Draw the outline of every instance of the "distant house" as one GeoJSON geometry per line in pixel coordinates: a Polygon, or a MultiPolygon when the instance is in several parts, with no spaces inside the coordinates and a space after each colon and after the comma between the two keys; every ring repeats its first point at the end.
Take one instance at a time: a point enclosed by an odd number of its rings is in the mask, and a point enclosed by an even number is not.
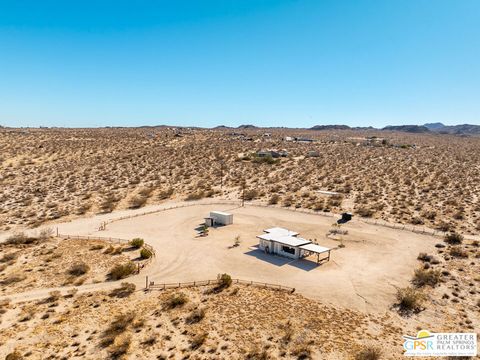
{"type": "Polygon", "coordinates": [[[296,139],[293,137],[288,136],[283,139],[286,141],[293,141],[296,139]]]}
{"type": "Polygon", "coordinates": [[[266,157],[278,158],[281,157],[286,157],[288,156],[288,152],[285,150],[261,150],[256,153],[256,156],[261,158],[266,157]]]}
{"type": "Polygon", "coordinates": [[[314,142],[314,140],[309,138],[299,137],[294,139],[298,142],[309,143],[314,142]]]}

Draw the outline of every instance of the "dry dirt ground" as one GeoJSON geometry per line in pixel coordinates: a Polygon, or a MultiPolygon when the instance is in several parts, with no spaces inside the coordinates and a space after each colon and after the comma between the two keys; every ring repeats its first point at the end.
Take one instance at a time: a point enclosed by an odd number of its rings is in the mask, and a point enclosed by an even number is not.
{"type": "Polygon", "coordinates": [[[139,259],[139,250],[124,252],[130,250],[128,245],[121,245],[104,241],[79,239],[71,240],[65,240],[57,238],[49,238],[42,240],[38,240],[28,244],[10,244],[0,243],[0,295],[7,295],[25,292],[33,289],[98,283],[106,281],[110,270],[117,264],[123,264],[133,260],[139,259]]]}
{"type": "Polygon", "coordinates": [[[239,197],[242,182],[246,183],[246,198],[286,206],[337,212],[351,210],[361,216],[377,218],[405,224],[423,224],[432,228],[476,234],[480,228],[480,138],[443,135],[411,134],[369,130],[359,131],[301,131],[278,129],[218,129],[214,130],[158,128],[57,129],[0,129],[0,228],[8,229],[24,226],[34,226],[64,218],[128,208],[136,208],[170,199],[196,199],[204,197],[239,197]],[[274,162],[262,161],[250,155],[261,149],[286,149],[290,155],[274,162]],[[288,135],[312,138],[314,143],[303,143],[283,140],[288,135]],[[340,193],[334,197],[321,195],[319,190],[331,190],[340,193]],[[374,136],[383,141],[367,140],[374,136]],[[307,157],[312,151],[316,153],[314,157],[307,157]]]}
{"type": "Polygon", "coordinates": [[[235,277],[296,287],[296,294],[236,285],[217,294],[201,288],[130,294],[131,286],[112,294],[121,282],[105,281],[108,267],[132,253],[111,256],[87,242],[55,239],[16,249],[1,244],[0,263],[0,357],[10,354],[9,359],[80,358],[203,358],[262,359],[271,358],[360,359],[362,346],[381,349],[381,358],[402,359],[402,334],[414,335],[418,330],[467,332],[480,329],[480,248],[477,240],[480,227],[480,139],[443,135],[417,135],[370,131],[332,131],[324,132],[268,130],[272,136],[264,136],[265,130],[140,128],[130,129],[0,129],[0,241],[16,231],[36,232],[49,227],[58,228],[61,234],[88,235],[125,238],[142,237],[157,250],[154,261],[128,280],[140,291],[147,275],[155,283],[213,279],[220,273],[228,273],[235,277]],[[333,249],[331,261],[317,266],[312,259],[292,261],[259,252],[255,236],[271,226],[283,226],[333,249]],[[223,205],[197,205],[109,223],[103,232],[98,225],[113,218],[200,199],[239,199],[243,193],[247,201],[275,205],[283,208],[223,205]],[[454,244],[445,243],[444,239],[360,222],[360,216],[462,233],[469,236],[454,244]],[[207,237],[196,237],[195,229],[210,210],[228,210],[234,214],[234,225],[212,229],[207,237]],[[335,218],[290,211],[296,207],[329,214],[353,210],[355,219],[342,227],[345,235],[330,235],[335,218]],[[285,148],[290,156],[273,161],[257,159],[253,151],[285,148]],[[90,267],[86,274],[74,279],[66,272],[78,259],[90,267]],[[284,136],[305,136],[316,140],[313,144],[285,141],[284,136]],[[182,291],[189,301],[171,309],[182,291]],[[336,196],[321,195],[320,190],[339,192],[336,196]],[[386,141],[366,140],[368,136],[384,137],[386,141]],[[404,307],[407,293],[414,305],[404,307]],[[236,238],[240,239],[240,246],[232,247],[236,238]]]}
{"type": "Polygon", "coordinates": [[[387,315],[380,317],[359,313],[352,310],[333,308],[291,293],[239,285],[233,285],[219,293],[213,292],[207,287],[146,293],[136,292],[126,297],[118,298],[106,292],[101,292],[23,304],[4,304],[2,308],[2,331],[0,356],[15,352],[29,359],[64,359],[79,358],[92,359],[117,358],[126,353],[129,359],[262,359],[311,357],[322,359],[339,359],[352,358],[365,345],[382,344],[387,358],[397,358],[387,352],[400,344],[402,330],[394,317],[387,315]],[[186,303],[172,302],[172,296],[179,298],[183,293],[186,303]]]}
{"type": "MultiPolygon", "coordinates": [[[[127,279],[141,289],[146,274],[156,282],[168,282],[202,280],[215,277],[217,273],[228,272],[234,277],[288,285],[297,288],[297,294],[234,285],[220,294],[209,293],[205,288],[174,290],[144,294],[140,292],[121,298],[111,295],[113,288],[121,285],[112,282],[106,291],[103,283],[87,285],[89,292],[82,292],[64,299],[47,293],[25,302],[3,300],[2,332],[4,341],[0,348],[5,354],[15,351],[33,359],[48,353],[53,358],[96,358],[115,358],[126,352],[125,358],[279,358],[299,358],[304,353],[315,359],[345,359],[357,357],[363,346],[380,348],[383,358],[402,358],[401,336],[424,328],[433,331],[476,331],[480,325],[480,278],[479,243],[470,239],[456,245],[448,245],[440,238],[380,227],[353,220],[343,227],[348,233],[340,237],[327,235],[332,227],[333,218],[278,209],[249,206],[245,208],[209,204],[168,210],[149,215],[113,222],[103,231],[98,231],[98,224],[108,218],[104,215],[57,224],[62,233],[124,237],[141,236],[156,249],[156,258],[141,274],[127,279]],[[263,229],[276,225],[299,231],[301,235],[329,247],[345,245],[333,251],[331,261],[318,266],[309,259],[294,262],[264,254],[255,248],[256,237],[263,229]],[[234,214],[234,225],[212,229],[207,237],[196,237],[195,229],[207,213],[214,209],[228,210],[234,214]],[[412,312],[399,311],[397,289],[409,287],[424,297],[420,306],[412,312]],[[434,283],[415,283],[414,270],[436,271],[438,278],[434,283]],[[188,303],[175,309],[165,309],[168,297],[185,292],[188,303]],[[128,318],[123,330],[108,330],[111,323],[121,314],[128,318]],[[194,324],[189,323],[194,315],[205,318],[194,324]],[[241,246],[231,248],[237,235],[241,246]]],[[[109,214],[113,219],[126,213],[109,214]]]]}

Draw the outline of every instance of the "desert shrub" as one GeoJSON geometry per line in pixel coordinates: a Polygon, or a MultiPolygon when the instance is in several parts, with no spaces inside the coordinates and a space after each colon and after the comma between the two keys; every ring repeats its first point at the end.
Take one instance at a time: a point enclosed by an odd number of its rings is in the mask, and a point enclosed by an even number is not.
{"type": "Polygon", "coordinates": [[[422,287],[428,285],[433,287],[438,284],[439,280],[440,282],[441,272],[438,270],[429,270],[420,268],[415,270],[414,276],[412,280],[413,284],[418,287],[422,287]]]}
{"type": "Polygon", "coordinates": [[[218,281],[218,283],[216,287],[215,288],[216,291],[220,291],[227,288],[231,286],[232,282],[232,280],[231,276],[225,273],[224,274],[218,275],[217,279],[218,281]]]}
{"type": "Polygon", "coordinates": [[[279,162],[279,159],[275,159],[270,155],[268,156],[261,157],[257,156],[253,156],[253,157],[252,161],[256,163],[263,164],[275,164],[279,162]]]}
{"type": "Polygon", "coordinates": [[[396,297],[397,297],[397,304],[401,312],[415,312],[421,310],[421,306],[423,302],[424,298],[422,293],[410,287],[406,287],[408,288],[398,289],[396,297]]]}
{"type": "Polygon", "coordinates": [[[258,197],[258,191],[255,189],[249,189],[244,191],[244,198],[246,201],[250,201],[258,197]]]}
{"type": "Polygon", "coordinates": [[[21,360],[23,359],[22,355],[18,352],[17,351],[13,351],[13,352],[6,355],[5,360],[21,360]]]}
{"type": "Polygon", "coordinates": [[[127,297],[132,294],[135,290],[136,288],[135,284],[124,282],[122,282],[120,286],[121,287],[116,288],[111,291],[109,295],[112,297],[123,298],[127,297]]]}
{"type": "Polygon", "coordinates": [[[185,322],[188,324],[192,324],[200,322],[205,316],[205,310],[203,309],[195,309],[186,317],[185,322]]]}
{"type": "Polygon", "coordinates": [[[13,274],[0,281],[0,284],[5,285],[10,285],[25,280],[25,275],[21,274],[13,274]]]}
{"type": "Polygon", "coordinates": [[[115,280],[117,280],[122,279],[131,275],[135,272],[137,268],[135,264],[133,262],[129,261],[129,262],[122,264],[118,264],[113,267],[110,271],[109,273],[110,279],[115,280]]]}
{"type": "Polygon", "coordinates": [[[131,338],[127,334],[123,334],[119,336],[118,336],[114,339],[113,344],[110,346],[109,351],[111,358],[114,359],[122,358],[123,356],[127,354],[130,347],[131,342],[131,338]]]}
{"type": "Polygon", "coordinates": [[[103,253],[106,254],[110,254],[114,251],[114,247],[111,245],[105,249],[103,253]]]}
{"type": "Polygon", "coordinates": [[[62,295],[60,291],[57,290],[49,292],[49,296],[45,299],[45,302],[50,303],[58,301],[61,297],[62,295]]]}
{"type": "Polygon", "coordinates": [[[147,259],[151,257],[152,257],[153,254],[152,251],[146,248],[142,248],[140,252],[140,257],[143,259],[147,259]]]}
{"type": "Polygon", "coordinates": [[[135,313],[131,312],[126,313],[118,315],[114,319],[110,324],[108,328],[104,331],[103,335],[105,336],[112,335],[118,335],[124,332],[133,321],[136,317],[135,313]]]}
{"type": "Polygon", "coordinates": [[[134,238],[129,242],[130,246],[131,246],[138,249],[139,248],[141,248],[144,244],[144,240],[140,238],[134,238]]]}
{"type": "Polygon", "coordinates": [[[372,217],[374,213],[375,212],[371,209],[365,207],[361,207],[356,210],[356,213],[362,217],[372,217]]]}
{"type": "Polygon", "coordinates": [[[382,353],[380,349],[376,347],[367,346],[367,347],[362,348],[355,356],[355,360],[377,360],[381,358],[382,353]]]}
{"type": "Polygon", "coordinates": [[[446,234],[444,240],[447,243],[451,245],[455,245],[460,244],[463,242],[463,237],[462,235],[455,232],[451,232],[453,233],[446,234]]]}
{"type": "Polygon", "coordinates": [[[132,209],[137,209],[144,206],[145,205],[147,201],[147,197],[141,195],[137,195],[132,197],[131,197],[128,203],[129,208],[132,209]]]}
{"type": "Polygon", "coordinates": [[[451,256],[461,258],[468,258],[468,253],[463,249],[459,246],[454,246],[450,248],[449,253],[451,256]]]}
{"type": "Polygon", "coordinates": [[[205,195],[203,191],[201,191],[197,192],[188,194],[186,198],[185,199],[186,201],[190,201],[199,200],[205,197],[205,195]]]}
{"type": "Polygon", "coordinates": [[[51,228],[45,228],[40,231],[38,235],[38,239],[43,241],[48,239],[52,237],[54,233],[54,230],[51,228]]]}
{"type": "Polygon", "coordinates": [[[80,263],[73,264],[67,271],[69,275],[76,276],[80,276],[86,274],[90,269],[90,268],[87,264],[83,262],[78,262],[80,263]]]}
{"type": "Polygon", "coordinates": [[[426,262],[430,262],[433,258],[433,256],[431,255],[429,255],[425,253],[419,253],[418,257],[416,258],[419,260],[426,262]]]}
{"type": "Polygon", "coordinates": [[[190,342],[190,348],[193,350],[197,349],[202,346],[205,342],[207,338],[208,334],[205,332],[201,332],[192,337],[192,338],[190,342]]]}
{"type": "Polygon", "coordinates": [[[7,238],[5,242],[6,244],[19,245],[30,244],[34,243],[37,239],[33,237],[28,236],[24,233],[23,232],[19,232],[12,235],[7,238]]]}
{"type": "Polygon", "coordinates": [[[118,255],[122,253],[124,249],[125,248],[121,245],[117,247],[114,247],[111,253],[113,255],[118,255]]]}
{"type": "Polygon", "coordinates": [[[188,298],[186,294],[182,293],[179,293],[175,294],[171,294],[166,300],[164,306],[167,309],[171,309],[183,306],[184,305],[188,302],[188,298]]]}
{"type": "Polygon", "coordinates": [[[90,250],[94,251],[96,250],[100,250],[104,248],[104,245],[100,244],[94,244],[96,245],[92,245],[90,248],[90,250]]]}
{"type": "Polygon", "coordinates": [[[290,352],[292,356],[294,356],[298,359],[311,359],[312,356],[311,352],[312,354],[311,346],[308,344],[304,342],[299,342],[293,346],[290,352]]]}
{"type": "Polygon", "coordinates": [[[273,205],[278,204],[280,198],[279,195],[275,194],[273,194],[270,198],[268,202],[268,204],[273,205]]]}
{"type": "Polygon", "coordinates": [[[248,352],[246,355],[245,359],[248,360],[267,360],[270,358],[268,353],[267,350],[263,349],[258,349],[258,347],[256,347],[248,352]]]}
{"type": "Polygon", "coordinates": [[[18,257],[18,253],[11,252],[13,253],[7,253],[3,255],[0,259],[0,263],[5,263],[13,261],[17,259],[18,257]]]}
{"type": "Polygon", "coordinates": [[[173,193],[173,189],[169,188],[162,190],[159,191],[158,195],[158,199],[161,200],[167,199],[171,197],[173,193]]]}

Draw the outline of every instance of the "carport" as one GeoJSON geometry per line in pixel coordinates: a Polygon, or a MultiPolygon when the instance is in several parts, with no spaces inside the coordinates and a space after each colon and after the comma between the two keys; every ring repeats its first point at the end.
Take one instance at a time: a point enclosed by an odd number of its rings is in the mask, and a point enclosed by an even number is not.
{"type": "Polygon", "coordinates": [[[331,249],[329,248],[323,247],[316,244],[310,243],[302,245],[298,247],[302,250],[303,250],[303,256],[309,256],[313,254],[317,254],[317,263],[320,263],[321,260],[325,260],[329,261],[330,259],[330,253],[331,249]],[[324,254],[328,252],[328,256],[324,258],[320,259],[320,254],[324,254]]]}

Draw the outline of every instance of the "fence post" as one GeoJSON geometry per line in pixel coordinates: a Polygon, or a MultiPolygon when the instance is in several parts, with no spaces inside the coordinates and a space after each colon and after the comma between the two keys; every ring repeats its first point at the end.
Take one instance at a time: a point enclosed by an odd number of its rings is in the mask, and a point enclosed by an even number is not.
{"type": "Polygon", "coordinates": [[[145,288],[147,291],[149,286],[148,285],[148,276],[146,276],[146,284],[145,288]]]}

